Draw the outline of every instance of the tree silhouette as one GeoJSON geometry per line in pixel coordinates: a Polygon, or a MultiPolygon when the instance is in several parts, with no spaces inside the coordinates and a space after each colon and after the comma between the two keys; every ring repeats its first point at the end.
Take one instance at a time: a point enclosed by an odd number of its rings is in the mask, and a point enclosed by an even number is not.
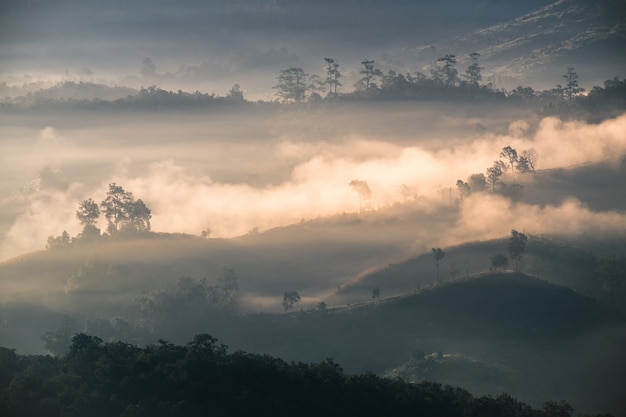
{"type": "Polygon", "coordinates": [[[371,191],[367,182],[365,181],[355,179],[350,182],[348,186],[352,187],[359,197],[359,213],[361,213],[364,205],[371,200],[371,191]]]}
{"type": "Polygon", "coordinates": [[[358,81],[359,85],[363,86],[366,93],[373,89],[377,89],[376,78],[381,78],[383,75],[382,70],[374,68],[374,60],[364,60],[360,63],[363,65],[363,69],[359,73],[364,76],[358,81]]]}
{"type": "Polygon", "coordinates": [[[490,186],[492,192],[495,192],[495,187],[498,182],[500,178],[504,173],[506,166],[502,161],[498,160],[494,162],[492,167],[487,168],[487,182],[490,186]]]}
{"type": "Polygon", "coordinates": [[[510,146],[505,146],[502,150],[500,154],[500,158],[506,158],[509,162],[511,169],[511,173],[513,174],[514,172],[515,164],[518,160],[518,155],[516,150],[510,146]]]}
{"type": "Polygon", "coordinates": [[[515,272],[519,271],[519,262],[522,258],[526,248],[527,239],[526,235],[513,229],[511,233],[507,247],[510,256],[515,262],[515,272]]]}
{"type": "Polygon", "coordinates": [[[467,68],[465,72],[465,76],[468,80],[468,84],[474,87],[478,87],[479,83],[482,79],[481,71],[483,68],[478,65],[478,59],[481,55],[477,52],[473,52],[468,54],[471,59],[471,64],[467,68]]]}
{"type": "Polygon", "coordinates": [[[380,295],[380,288],[378,287],[376,287],[372,289],[372,299],[379,299],[380,295]]]}
{"type": "Polygon", "coordinates": [[[300,102],[304,101],[308,87],[307,85],[308,75],[300,68],[293,68],[281,70],[277,78],[278,84],[272,88],[279,90],[275,94],[285,102],[300,102]]]}
{"type": "Polygon", "coordinates": [[[498,268],[501,268],[504,272],[508,266],[508,257],[502,254],[496,254],[491,257],[491,265],[494,270],[498,270],[498,268]]]}
{"type": "Polygon", "coordinates": [[[135,201],[133,194],[124,190],[124,188],[114,183],[111,183],[105,199],[99,204],[109,224],[108,227],[109,234],[114,234],[122,230],[131,230],[144,232],[150,230],[151,211],[141,199],[135,201]]]}
{"type": "Polygon", "coordinates": [[[580,88],[578,84],[578,75],[573,67],[568,67],[566,72],[563,76],[566,80],[565,87],[562,88],[563,93],[567,99],[570,99],[577,94],[584,91],[584,88],[580,88]]]}
{"type": "Polygon", "coordinates": [[[444,258],[445,254],[445,252],[440,248],[432,248],[433,257],[434,257],[436,265],[436,269],[437,273],[436,272],[437,283],[441,282],[440,281],[439,270],[439,262],[444,258]]]}
{"type": "Polygon", "coordinates": [[[295,303],[299,302],[301,298],[298,292],[296,291],[285,291],[283,295],[283,299],[282,304],[284,311],[286,312],[292,308],[295,303]]]}
{"type": "Polygon", "coordinates": [[[343,77],[339,69],[339,64],[332,58],[328,58],[324,58],[326,65],[326,72],[327,74],[326,83],[329,87],[329,94],[337,94],[337,88],[343,85],[340,83],[339,78],[343,77]]]}
{"type": "Polygon", "coordinates": [[[442,83],[447,86],[454,86],[458,78],[458,72],[455,67],[457,62],[455,54],[448,54],[438,59],[437,63],[443,65],[433,74],[442,83]]]}
{"type": "Polygon", "coordinates": [[[533,148],[530,148],[526,150],[523,150],[520,154],[522,158],[525,158],[531,171],[535,172],[538,155],[537,151],[533,148]]]}

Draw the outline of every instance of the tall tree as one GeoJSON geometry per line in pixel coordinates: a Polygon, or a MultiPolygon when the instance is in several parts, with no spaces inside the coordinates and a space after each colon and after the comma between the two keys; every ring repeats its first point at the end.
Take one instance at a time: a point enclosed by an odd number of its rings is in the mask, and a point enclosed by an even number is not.
{"type": "Polygon", "coordinates": [[[516,150],[510,146],[505,146],[502,150],[499,156],[502,158],[506,158],[509,162],[511,169],[511,173],[514,174],[515,164],[518,160],[518,155],[516,150]]]}
{"type": "Polygon", "coordinates": [[[364,66],[360,73],[363,77],[359,81],[360,85],[364,86],[365,92],[369,92],[371,89],[375,89],[378,87],[375,79],[383,77],[383,73],[381,70],[374,67],[374,60],[364,60],[360,63],[364,66]]]}
{"type": "Polygon", "coordinates": [[[308,74],[305,73],[302,68],[290,68],[281,70],[277,78],[278,84],[272,88],[279,90],[275,94],[285,102],[301,102],[305,100],[308,87],[307,80],[308,82],[308,74]]]}
{"type": "Polygon", "coordinates": [[[535,172],[538,155],[537,151],[533,148],[528,148],[530,149],[524,150],[520,153],[521,157],[525,158],[528,164],[528,165],[532,172],[535,172]]]}
{"type": "Polygon", "coordinates": [[[487,173],[486,178],[487,182],[491,188],[492,193],[495,191],[495,187],[498,182],[503,174],[506,167],[502,161],[498,160],[494,162],[492,167],[487,168],[487,173]]]}
{"type": "Polygon", "coordinates": [[[111,183],[105,199],[99,204],[109,224],[108,227],[109,234],[113,234],[122,230],[149,231],[150,227],[151,211],[141,199],[135,201],[133,194],[124,190],[123,186],[119,186],[115,183],[111,183]]]}
{"type": "Polygon", "coordinates": [[[367,182],[362,180],[354,179],[349,184],[357,194],[359,198],[359,213],[361,213],[364,206],[365,206],[370,202],[371,198],[371,191],[369,186],[367,182]]]}
{"type": "Polygon", "coordinates": [[[566,79],[565,87],[562,88],[563,93],[566,98],[570,99],[577,94],[584,91],[584,88],[580,88],[578,82],[578,75],[573,67],[567,67],[567,73],[562,76],[566,79]]]}
{"type": "Polygon", "coordinates": [[[96,223],[100,215],[99,205],[93,200],[90,198],[80,202],[78,209],[76,213],[76,216],[83,227],[91,226],[95,226],[96,223]]]}
{"type": "Polygon", "coordinates": [[[445,252],[440,248],[432,248],[433,257],[435,260],[437,274],[436,272],[437,283],[441,282],[440,281],[439,268],[439,262],[444,258],[445,254],[445,252]]]}
{"type": "Polygon", "coordinates": [[[437,71],[438,77],[443,84],[449,86],[454,86],[458,79],[458,72],[455,67],[457,62],[455,54],[448,54],[438,59],[437,62],[440,66],[437,71]]]}
{"type": "Polygon", "coordinates": [[[326,65],[326,72],[327,74],[326,83],[329,87],[329,94],[336,94],[338,87],[343,86],[339,80],[342,76],[339,68],[339,64],[332,58],[328,58],[324,58],[326,65]]]}
{"type": "Polygon", "coordinates": [[[515,271],[519,271],[519,261],[521,260],[526,249],[527,238],[525,234],[517,231],[513,229],[511,233],[507,247],[510,256],[515,262],[515,271]]]}
{"type": "Polygon", "coordinates": [[[465,72],[465,76],[468,80],[468,84],[474,87],[478,87],[481,80],[482,80],[482,76],[481,71],[485,68],[478,66],[478,60],[481,55],[477,52],[473,52],[468,54],[471,59],[471,63],[467,68],[465,72]]]}

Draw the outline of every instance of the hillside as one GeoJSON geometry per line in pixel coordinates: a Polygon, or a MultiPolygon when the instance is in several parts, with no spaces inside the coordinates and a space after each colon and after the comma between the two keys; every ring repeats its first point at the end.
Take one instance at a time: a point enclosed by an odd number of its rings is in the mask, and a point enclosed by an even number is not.
{"type": "Polygon", "coordinates": [[[557,1],[526,14],[470,33],[427,46],[416,47],[415,54],[419,59],[430,58],[453,51],[460,57],[475,51],[480,54],[490,80],[500,85],[528,84],[537,80],[545,82],[551,76],[555,85],[559,83],[566,67],[576,67],[583,76],[585,85],[598,82],[598,74],[608,77],[607,70],[620,74],[625,64],[623,55],[618,52],[626,41],[625,9],[621,0],[606,0],[590,2],[582,0],[563,0],[557,1]]]}

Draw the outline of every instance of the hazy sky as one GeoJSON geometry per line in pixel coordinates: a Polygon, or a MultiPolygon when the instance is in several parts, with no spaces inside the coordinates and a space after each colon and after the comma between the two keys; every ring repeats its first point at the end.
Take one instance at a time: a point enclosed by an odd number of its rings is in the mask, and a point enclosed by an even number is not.
{"type": "MultiPolygon", "coordinates": [[[[151,58],[159,75],[169,74],[174,76],[156,79],[160,85],[176,89],[177,85],[221,92],[235,81],[254,93],[259,82],[268,91],[278,69],[301,66],[311,73],[321,73],[324,57],[329,56],[338,60],[346,71],[355,70],[362,59],[376,59],[380,65],[401,66],[414,57],[405,54],[417,46],[430,44],[514,18],[551,2],[544,0],[520,2],[509,0],[483,0],[470,3],[458,0],[428,1],[369,1],[347,0],[323,1],[280,0],[198,1],[141,0],[125,1],[14,0],[3,2],[0,8],[0,78],[13,83],[25,82],[25,73],[34,79],[79,78],[85,80],[103,79],[128,84],[152,81],[129,78],[138,77],[143,57],[151,58]]],[[[462,51],[437,51],[442,54],[462,51]]]]}

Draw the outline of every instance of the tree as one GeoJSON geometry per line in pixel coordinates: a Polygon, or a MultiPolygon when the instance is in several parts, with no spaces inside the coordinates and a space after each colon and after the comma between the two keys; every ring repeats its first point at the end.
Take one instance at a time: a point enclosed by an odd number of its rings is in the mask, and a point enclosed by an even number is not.
{"type": "Polygon", "coordinates": [[[577,94],[584,91],[584,88],[580,88],[578,84],[578,75],[573,67],[567,67],[567,72],[563,76],[566,80],[566,85],[562,89],[564,96],[568,99],[570,99],[577,94]]]}
{"type": "Polygon", "coordinates": [[[111,183],[105,199],[99,204],[109,224],[108,229],[109,233],[113,234],[123,230],[127,230],[144,232],[150,230],[151,211],[141,199],[135,201],[133,194],[124,190],[124,188],[114,183],[111,183]]]}
{"type": "Polygon", "coordinates": [[[478,192],[482,191],[486,188],[487,184],[487,181],[485,175],[481,173],[476,173],[478,174],[473,174],[469,177],[467,182],[470,187],[471,192],[478,192]]]}
{"type": "Polygon", "coordinates": [[[442,64],[436,73],[436,77],[445,85],[450,86],[454,86],[458,78],[458,72],[455,67],[457,62],[455,54],[448,54],[443,57],[438,59],[437,62],[442,64]]]}
{"type": "Polygon", "coordinates": [[[520,154],[522,158],[525,158],[531,171],[535,172],[538,155],[537,151],[533,148],[528,148],[530,149],[524,150],[520,154]]]}
{"type": "Polygon", "coordinates": [[[515,166],[516,170],[520,172],[521,173],[532,173],[533,171],[529,162],[528,158],[523,156],[520,156],[515,166]]]}
{"type": "Polygon", "coordinates": [[[231,101],[238,102],[244,102],[244,95],[239,84],[234,84],[229,91],[227,98],[231,101]]]}
{"type": "Polygon", "coordinates": [[[361,213],[363,206],[371,200],[371,191],[367,182],[365,181],[355,179],[350,182],[348,186],[352,187],[359,197],[359,213],[361,213]]]}
{"type": "Polygon", "coordinates": [[[366,93],[373,89],[377,89],[376,78],[381,78],[383,75],[382,70],[374,68],[374,60],[364,60],[360,63],[365,67],[359,73],[364,76],[359,80],[360,85],[364,87],[366,93]]]}
{"type": "Polygon", "coordinates": [[[461,181],[463,180],[458,179],[456,183],[457,188],[459,192],[460,198],[462,199],[469,195],[472,192],[471,187],[468,183],[461,181]]]}
{"type": "Polygon", "coordinates": [[[626,258],[618,258],[614,255],[606,256],[600,259],[595,270],[596,275],[601,285],[601,289],[609,294],[609,302],[612,307],[613,303],[614,295],[617,289],[623,284],[626,279],[626,258]]]}
{"type": "Polygon", "coordinates": [[[342,75],[339,69],[339,64],[332,58],[328,58],[324,58],[326,65],[326,72],[327,74],[326,83],[329,87],[329,94],[336,94],[338,87],[342,86],[339,80],[342,76],[342,75]]]}
{"type": "Polygon", "coordinates": [[[46,249],[51,249],[68,247],[72,244],[72,239],[66,230],[64,230],[61,235],[56,237],[50,236],[48,237],[47,242],[46,249]]]}
{"type": "Polygon", "coordinates": [[[291,68],[287,69],[281,70],[277,78],[278,84],[273,87],[273,88],[278,90],[276,94],[278,96],[285,102],[300,102],[304,101],[306,95],[308,74],[307,74],[300,68],[291,68]]]}
{"type": "Polygon", "coordinates": [[[510,146],[505,146],[502,150],[500,154],[500,158],[506,158],[509,162],[511,169],[511,173],[513,174],[514,172],[515,164],[518,160],[518,155],[516,150],[510,146]]]}
{"type": "Polygon", "coordinates": [[[440,281],[439,272],[439,262],[444,258],[445,254],[445,252],[440,248],[432,248],[433,257],[434,257],[436,265],[437,277],[437,283],[441,282],[440,281]]]}
{"type": "Polygon", "coordinates": [[[90,198],[80,202],[76,215],[80,223],[83,227],[90,226],[95,226],[96,223],[100,215],[99,205],[93,200],[90,198]]]}
{"type": "Polygon", "coordinates": [[[519,271],[519,262],[522,258],[525,251],[526,247],[527,238],[525,234],[517,231],[513,229],[511,233],[507,247],[510,256],[515,262],[515,272],[519,271]]]}
{"type": "Polygon", "coordinates": [[[372,289],[372,299],[379,299],[380,295],[380,288],[378,287],[376,287],[372,289]]]}
{"type": "Polygon", "coordinates": [[[286,312],[292,308],[295,303],[299,302],[301,298],[298,292],[296,291],[285,291],[283,295],[283,299],[282,304],[284,311],[286,312]]]}
{"type": "Polygon", "coordinates": [[[129,211],[129,221],[126,227],[130,226],[134,230],[138,231],[143,232],[149,231],[151,227],[150,221],[151,217],[151,211],[145,204],[141,199],[140,199],[130,204],[129,211]]]}
{"type": "Polygon", "coordinates": [[[480,54],[476,52],[471,52],[473,53],[468,54],[471,59],[471,64],[467,68],[465,72],[465,76],[468,80],[468,84],[474,87],[478,87],[479,83],[482,79],[481,70],[485,68],[478,66],[478,59],[480,56],[480,54]]]}
{"type": "Polygon", "coordinates": [[[493,269],[497,271],[499,267],[500,268],[504,271],[507,269],[508,265],[508,257],[502,254],[496,254],[491,257],[491,265],[493,269]]]}
{"type": "Polygon", "coordinates": [[[506,166],[501,160],[494,161],[494,166],[487,169],[487,177],[486,175],[487,182],[491,188],[492,192],[495,192],[495,187],[503,173],[506,168],[506,166]]]}

